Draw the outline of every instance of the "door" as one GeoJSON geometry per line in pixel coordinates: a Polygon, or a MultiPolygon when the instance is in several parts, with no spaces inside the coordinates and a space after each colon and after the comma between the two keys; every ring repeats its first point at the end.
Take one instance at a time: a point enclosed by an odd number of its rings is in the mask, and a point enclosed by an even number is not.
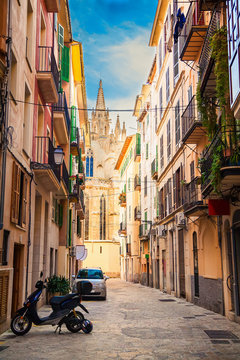
{"type": "Polygon", "coordinates": [[[179,270],[180,288],[180,296],[184,297],[186,296],[185,289],[185,269],[184,250],[184,244],[183,231],[182,229],[178,231],[179,249],[179,270]]]}
{"type": "Polygon", "coordinates": [[[16,311],[21,304],[20,303],[20,297],[22,289],[21,274],[22,256],[23,250],[23,246],[21,245],[15,244],[14,247],[13,267],[14,272],[13,275],[13,281],[12,300],[12,316],[16,311]]]}
{"type": "Polygon", "coordinates": [[[160,289],[158,288],[160,287],[159,280],[159,259],[157,259],[156,262],[156,288],[160,289]]]}
{"type": "Polygon", "coordinates": [[[225,241],[226,247],[227,267],[226,282],[229,293],[228,295],[230,296],[230,306],[229,310],[232,311],[234,311],[234,297],[233,278],[233,268],[232,255],[233,257],[232,250],[231,237],[230,224],[228,220],[226,220],[224,225],[225,241]]]}
{"type": "Polygon", "coordinates": [[[195,297],[199,297],[199,275],[198,260],[198,256],[197,239],[197,235],[195,231],[193,234],[193,251],[194,269],[194,295],[195,297]]]}
{"type": "Polygon", "coordinates": [[[147,259],[147,285],[148,287],[150,282],[149,279],[149,259],[147,259]]]}
{"type": "Polygon", "coordinates": [[[163,290],[166,290],[166,250],[162,250],[162,268],[163,284],[163,290]]]}
{"type": "Polygon", "coordinates": [[[240,210],[237,210],[234,215],[233,218],[233,224],[232,229],[233,233],[233,249],[234,269],[234,281],[233,286],[234,290],[235,308],[235,312],[237,316],[240,316],[240,210]]]}

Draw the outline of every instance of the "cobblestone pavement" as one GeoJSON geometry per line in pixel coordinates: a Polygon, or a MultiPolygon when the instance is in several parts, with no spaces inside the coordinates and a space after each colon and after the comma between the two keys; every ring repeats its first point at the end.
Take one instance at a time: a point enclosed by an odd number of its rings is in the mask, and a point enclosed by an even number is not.
{"type": "MultiPolygon", "coordinates": [[[[240,359],[240,326],[219,315],[163,293],[156,289],[144,287],[138,284],[127,283],[117,279],[109,279],[108,284],[108,296],[107,301],[83,301],[90,313],[87,317],[93,322],[94,328],[91,334],[78,333],[73,335],[64,326],[62,334],[55,334],[52,326],[33,327],[29,333],[22,337],[17,337],[9,331],[4,333],[0,338],[0,359],[9,360],[14,359],[29,360],[52,359],[62,360],[73,359],[108,360],[112,359],[123,360],[147,360],[164,359],[178,360],[209,359],[213,360],[218,359],[224,360],[240,359]]],[[[50,308],[46,306],[41,309],[41,315],[48,313],[50,308]]]]}

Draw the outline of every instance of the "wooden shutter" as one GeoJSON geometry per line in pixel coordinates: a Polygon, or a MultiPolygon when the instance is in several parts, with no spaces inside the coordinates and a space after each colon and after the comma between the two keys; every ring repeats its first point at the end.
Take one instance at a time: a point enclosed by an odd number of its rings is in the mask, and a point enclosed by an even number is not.
{"type": "Polygon", "coordinates": [[[58,220],[59,227],[62,227],[63,223],[63,207],[60,203],[59,208],[59,222],[58,220]]]}
{"type": "Polygon", "coordinates": [[[65,46],[64,46],[62,50],[62,57],[61,68],[62,80],[69,82],[69,48],[65,46]]]}
{"type": "Polygon", "coordinates": [[[19,207],[20,187],[20,169],[16,162],[13,162],[12,181],[12,186],[11,205],[11,220],[12,222],[17,224],[18,223],[19,213],[19,207]]]}
{"type": "Polygon", "coordinates": [[[21,225],[24,229],[26,227],[27,219],[27,198],[28,182],[26,174],[24,174],[23,177],[22,200],[22,214],[21,225]]]}
{"type": "Polygon", "coordinates": [[[58,43],[63,49],[64,45],[64,29],[59,23],[58,30],[58,43]]]}
{"type": "Polygon", "coordinates": [[[7,316],[7,312],[8,296],[9,278],[9,272],[7,271],[0,271],[0,295],[1,293],[0,300],[0,323],[1,323],[6,320],[7,316]]]}
{"type": "Polygon", "coordinates": [[[168,191],[169,207],[169,213],[173,212],[172,211],[172,181],[171,177],[168,181],[168,191]]]}
{"type": "Polygon", "coordinates": [[[185,195],[185,186],[183,182],[184,178],[183,167],[181,162],[180,171],[180,185],[181,183],[180,190],[180,198],[181,196],[180,204],[183,205],[185,201],[184,197],[185,195]]]}
{"type": "Polygon", "coordinates": [[[175,210],[176,208],[176,171],[173,175],[173,206],[175,210]]]}

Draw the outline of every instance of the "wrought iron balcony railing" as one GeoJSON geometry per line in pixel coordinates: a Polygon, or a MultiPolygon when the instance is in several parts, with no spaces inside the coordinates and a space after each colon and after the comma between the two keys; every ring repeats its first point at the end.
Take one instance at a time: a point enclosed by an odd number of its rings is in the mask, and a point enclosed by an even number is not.
{"type": "Polygon", "coordinates": [[[68,171],[66,166],[65,161],[63,161],[62,168],[62,179],[66,187],[66,189],[69,189],[69,176],[68,171]]]}
{"type": "Polygon", "coordinates": [[[182,115],[182,138],[184,143],[188,143],[195,144],[202,138],[203,132],[200,128],[202,124],[201,120],[198,115],[196,99],[195,94],[190,101],[182,115]]]}
{"type": "Polygon", "coordinates": [[[70,118],[67,101],[66,98],[65,92],[63,92],[58,94],[58,103],[53,105],[53,111],[62,112],[64,112],[66,124],[66,126],[69,134],[70,130],[70,118]]]}
{"type": "Polygon", "coordinates": [[[158,161],[157,163],[156,159],[154,159],[151,164],[151,175],[153,179],[157,178],[158,176],[158,161]]]}
{"type": "Polygon", "coordinates": [[[56,90],[58,90],[59,82],[59,74],[57,65],[53,49],[52,47],[43,46],[39,46],[38,49],[37,73],[50,73],[52,74],[56,90]]]}
{"type": "Polygon", "coordinates": [[[135,175],[134,180],[134,189],[136,190],[140,190],[141,188],[141,177],[140,179],[139,175],[135,175]]]}
{"type": "Polygon", "coordinates": [[[137,207],[139,206],[135,207],[134,212],[134,218],[136,222],[138,219],[138,221],[141,220],[141,211],[139,207],[137,207]]]}

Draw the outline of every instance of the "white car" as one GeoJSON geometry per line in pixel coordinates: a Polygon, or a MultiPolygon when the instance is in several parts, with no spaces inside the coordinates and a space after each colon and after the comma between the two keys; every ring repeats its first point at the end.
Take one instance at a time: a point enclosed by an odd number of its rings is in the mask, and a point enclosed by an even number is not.
{"type": "Polygon", "coordinates": [[[106,300],[107,293],[106,288],[106,280],[110,278],[109,277],[104,275],[101,269],[99,268],[82,268],[84,269],[80,269],[76,277],[74,277],[73,288],[73,292],[77,292],[77,283],[80,281],[87,280],[91,282],[92,286],[92,290],[88,297],[98,297],[104,300],[106,300]]]}

